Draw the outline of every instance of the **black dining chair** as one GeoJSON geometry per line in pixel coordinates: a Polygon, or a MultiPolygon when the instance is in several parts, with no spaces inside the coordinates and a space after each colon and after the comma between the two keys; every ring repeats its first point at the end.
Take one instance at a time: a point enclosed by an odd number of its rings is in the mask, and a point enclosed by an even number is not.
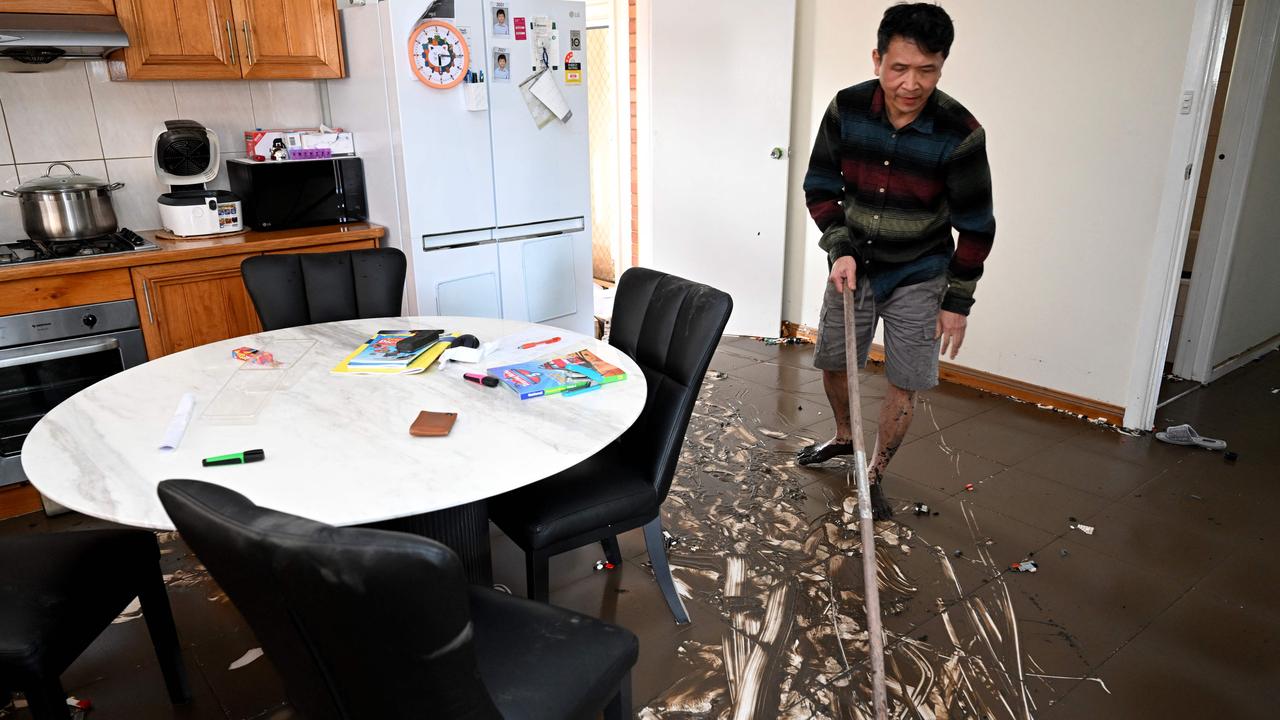
{"type": "Polygon", "coordinates": [[[326,253],[268,254],[247,258],[241,265],[241,275],[265,331],[311,324],[361,318],[391,317],[400,315],[406,274],[405,254],[393,247],[326,253]]]}
{"type": "Polygon", "coordinates": [[[421,536],[363,528],[341,528],[259,507],[235,491],[195,480],[167,480],[159,483],[159,497],[178,531],[245,618],[279,672],[292,707],[309,720],[385,720],[403,718],[561,720],[596,717],[603,707],[606,720],[630,718],[630,671],[638,656],[638,641],[630,631],[575,613],[467,584],[458,557],[446,546],[421,536]]]}
{"type": "Polygon", "coordinates": [[[140,598],[141,608],[171,700],[183,704],[191,698],[173,618],[159,564],[160,551],[154,533],[140,530],[112,529],[11,536],[0,539],[0,692],[23,691],[35,720],[65,720],[71,716],[59,677],[135,598],[140,598]]]}
{"type": "Polygon", "coordinates": [[[711,287],[645,268],[631,268],[621,276],[615,298],[609,343],[627,354],[640,366],[648,386],[646,402],[639,418],[619,439],[589,459],[561,473],[490,500],[490,517],[526,554],[527,596],[542,601],[549,599],[549,557],[599,540],[609,561],[621,563],[617,534],[643,526],[647,551],[656,579],[678,624],[688,623],[688,615],[670,574],[659,510],[670,488],[690,417],[705,373],[732,310],[731,296],[711,287]]]}

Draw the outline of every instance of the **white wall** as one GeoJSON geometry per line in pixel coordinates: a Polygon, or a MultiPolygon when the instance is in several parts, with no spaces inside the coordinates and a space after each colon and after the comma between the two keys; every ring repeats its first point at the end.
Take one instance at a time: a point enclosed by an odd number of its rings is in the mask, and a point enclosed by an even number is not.
{"type": "MultiPolygon", "coordinates": [[[[160,227],[156,196],[169,190],[154,174],[152,155],[154,134],[166,120],[182,118],[198,121],[218,133],[222,154],[222,170],[211,186],[226,189],[225,158],[244,156],[243,131],[261,127],[315,126],[322,119],[319,91],[316,81],[109,81],[105,61],[67,62],[57,69],[34,73],[0,73],[0,188],[10,189],[44,174],[49,163],[66,160],[79,173],[127,185],[112,196],[120,225],[137,231],[160,227]]],[[[16,199],[0,198],[0,242],[24,238],[16,199]]],[[[56,167],[55,175],[67,171],[56,167]]]]}
{"type": "Polygon", "coordinates": [[[1280,117],[1280,51],[1273,60],[1261,126],[1241,210],[1241,216],[1233,250],[1220,323],[1213,347],[1212,364],[1216,366],[1280,334],[1280,207],[1275,200],[1280,197],[1280,117]]]}
{"type": "MultiPolygon", "coordinates": [[[[955,20],[957,37],[939,86],[968,107],[987,128],[998,232],[976,299],[959,365],[1124,406],[1162,192],[1195,7],[1194,0],[1087,0],[1065,3],[1036,0],[945,0],[942,4],[955,20]]],[[[824,254],[816,247],[819,235],[806,215],[801,185],[818,120],[836,90],[873,77],[870,57],[880,16],[889,3],[816,0],[800,3],[792,134],[792,157],[784,318],[815,325],[826,275],[824,254]]]]}

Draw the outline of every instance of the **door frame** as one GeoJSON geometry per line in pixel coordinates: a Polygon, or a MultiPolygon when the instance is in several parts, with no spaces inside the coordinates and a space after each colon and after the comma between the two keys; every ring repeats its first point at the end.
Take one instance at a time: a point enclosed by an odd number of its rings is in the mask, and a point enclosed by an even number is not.
{"type": "Polygon", "coordinates": [[[1203,158],[1232,5],[1231,0],[1196,0],[1179,97],[1171,99],[1169,112],[1176,114],[1169,154],[1162,176],[1164,180],[1149,268],[1142,298],[1142,312],[1136,331],[1125,404],[1123,426],[1147,430],[1153,427],[1160,386],[1199,179],[1196,166],[1203,158]],[[1188,91],[1197,99],[1188,113],[1182,115],[1179,106],[1188,91]]]}
{"type": "MultiPolygon", "coordinates": [[[[1213,354],[1227,289],[1227,278],[1237,238],[1249,176],[1252,168],[1277,47],[1277,34],[1280,29],[1280,0],[1249,0],[1245,6],[1231,77],[1231,88],[1223,114],[1220,138],[1215,154],[1225,154],[1232,158],[1229,174],[1214,174],[1210,182],[1185,310],[1173,372],[1179,376],[1208,384],[1253,359],[1257,353],[1246,352],[1218,366],[1213,367],[1213,354]]],[[[1259,352],[1269,351],[1274,344],[1260,346],[1259,352]]]]}

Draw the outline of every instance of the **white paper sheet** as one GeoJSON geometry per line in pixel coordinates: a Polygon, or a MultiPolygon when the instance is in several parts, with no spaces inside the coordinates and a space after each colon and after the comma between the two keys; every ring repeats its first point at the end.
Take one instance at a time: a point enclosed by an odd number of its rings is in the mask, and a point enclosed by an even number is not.
{"type": "Polygon", "coordinates": [[[554,79],[554,72],[547,70],[542,70],[530,76],[520,83],[520,90],[536,126],[541,130],[555,118],[566,123],[572,116],[572,112],[554,79]]]}
{"type": "Polygon", "coordinates": [[[193,412],[195,401],[194,393],[184,393],[170,423],[166,429],[159,450],[166,452],[171,452],[177,448],[183,438],[193,412]]]}

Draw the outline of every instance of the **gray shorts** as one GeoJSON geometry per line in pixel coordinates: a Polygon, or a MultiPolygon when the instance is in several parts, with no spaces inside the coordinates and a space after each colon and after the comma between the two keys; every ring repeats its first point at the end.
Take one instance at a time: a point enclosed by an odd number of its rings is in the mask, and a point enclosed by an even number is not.
{"type": "MultiPolygon", "coordinates": [[[[877,303],[866,276],[859,276],[854,294],[858,360],[858,368],[865,367],[877,322],[883,318],[885,327],[884,333],[886,377],[891,384],[903,390],[918,391],[935,387],[938,382],[938,356],[940,339],[936,338],[937,320],[942,300],[947,288],[947,278],[944,274],[925,282],[899,287],[883,302],[877,303]]],[[[825,370],[841,371],[846,369],[844,342],[843,295],[828,281],[820,317],[813,366],[825,370]]]]}

